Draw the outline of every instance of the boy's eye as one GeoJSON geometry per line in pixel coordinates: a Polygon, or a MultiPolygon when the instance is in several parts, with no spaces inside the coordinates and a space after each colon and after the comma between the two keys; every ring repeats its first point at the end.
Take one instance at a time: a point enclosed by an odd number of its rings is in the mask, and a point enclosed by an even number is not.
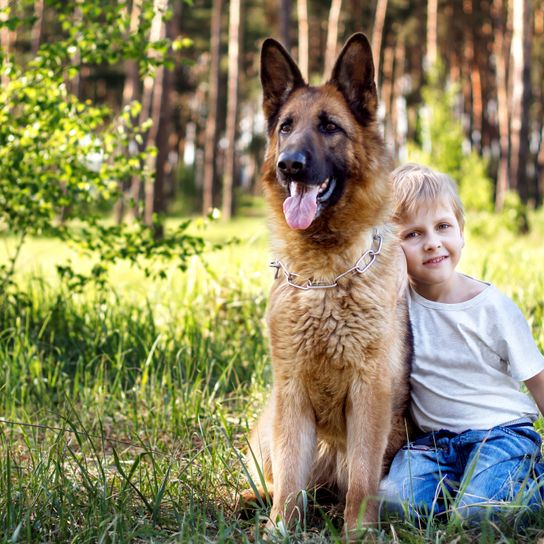
{"type": "Polygon", "coordinates": [[[438,225],[438,228],[442,230],[448,229],[451,226],[447,223],[442,223],[438,225]]]}
{"type": "Polygon", "coordinates": [[[406,233],[401,237],[405,240],[413,238],[416,238],[418,235],[418,233],[414,231],[412,231],[407,233],[406,233]]]}

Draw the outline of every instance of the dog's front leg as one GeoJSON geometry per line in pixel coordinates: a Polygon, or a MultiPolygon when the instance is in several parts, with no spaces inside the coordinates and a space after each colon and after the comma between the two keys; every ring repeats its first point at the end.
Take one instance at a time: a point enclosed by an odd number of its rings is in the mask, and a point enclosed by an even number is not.
{"type": "Polygon", "coordinates": [[[274,486],[273,504],[267,529],[274,529],[278,517],[288,525],[296,519],[298,493],[307,487],[309,477],[312,467],[315,454],[316,438],[315,418],[310,401],[302,385],[295,382],[276,388],[276,410],[274,416],[272,435],[272,467],[274,486]]]}
{"type": "Polygon", "coordinates": [[[362,504],[367,500],[362,523],[367,524],[372,524],[376,522],[378,517],[378,503],[376,499],[381,473],[383,459],[390,427],[391,411],[391,395],[389,386],[374,384],[370,386],[358,380],[351,387],[348,396],[346,408],[347,444],[348,483],[344,516],[345,526],[345,531],[349,532],[357,528],[362,504]]]}

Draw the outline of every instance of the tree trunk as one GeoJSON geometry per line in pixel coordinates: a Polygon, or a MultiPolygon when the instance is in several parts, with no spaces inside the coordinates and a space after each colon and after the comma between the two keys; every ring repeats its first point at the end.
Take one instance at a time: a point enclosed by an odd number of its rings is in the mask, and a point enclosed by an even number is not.
{"type": "Polygon", "coordinates": [[[493,27],[492,4],[487,2],[479,4],[482,11],[480,17],[484,17],[486,21],[481,27],[478,33],[478,43],[476,49],[481,82],[482,104],[482,129],[481,148],[482,154],[490,154],[492,143],[497,139],[497,117],[492,115],[487,115],[487,107],[494,99],[494,95],[496,83],[496,79],[491,60],[493,48],[493,42],[494,38],[493,27]]]}
{"type": "MultiPolygon", "coordinates": [[[[149,142],[155,143],[159,121],[159,117],[160,113],[152,112],[153,96],[155,89],[159,96],[162,95],[162,88],[164,80],[164,72],[159,68],[156,72],[155,79],[149,74],[145,76],[143,84],[142,101],[142,106],[140,116],[140,123],[147,121],[150,117],[154,122],[149,132],[144,138],[142,148],[146,148],[149,142]]],[[[143,195],[145,197],[144,204],[144,219],[147,224],[151,224],[153,204],[153,186],[151,182],[146,182],[146,186],[142,188],[142,180],[140,176],[135,176],[132,181],[130,192],[135,204],[133,212],[137,218],[140,214],[140,208],[139,204],[143,195]]],[[[163,20],[163,15],[167,5],[167,0],[154,0],[153,4],[154,16],[152,20],[149,36],[149,42],[151,43],[163,38],[165,35],[165,26],[163,20]]]]}
{"type": "Polygon", "coordinates": [[[535,192],[536,190],[535,206],[538,207],[542,205],[542,197],[544,194],[544,123],[541,121],[541,127],[539,139],[539,144],[536,163],[535,174],[535,192]]]}
{"type": "Polygon", "coordinates": [[[43,40],[44,20],[44,0],[35,0],[34,7],[35,14],[36,20],[32,28],[31,33],[31,49],[33,54],[36,54],[43,40]]]}
{"type": "Polygon", "coordinates": [[[298,64],[302,75],[305,80],[308,81],[309,73],[308,69],[309,55],[309,42],[308,19],[308,13],[307,0],[297,0],[298,32],[298,64]]]}
{"type": "MultiPolygon", "coordinates": [[[[137,62],[132,59],[125,60],[125,79],[123,88],[122,103],[123,108],[127,106],[132,102],[140,99],[140,80],[137,62]]],[[[130,196],[131,180],[122,181],[122,194],[117,203],[115,209],[115,216],[118,224],[122,222],[124,217],[125,211],[126,199],[130,196]]],[[[142,0],[134,0],[132,4],[130,15],[129,32],[131,36],[137,32],[140,24],[141,6],[142,0]]],[[[137,123],[137,118],[133,118],[133,122],[137,123]]]]}
{"type": "MultiPolygon", "coordinates": [[[[166,210],[165,188],[166,168],[169,153],[170,103],[172,73],[162,66],[158,68],[152,106],[152,116],[154,123],[149,135],[150,141],[157,149],[157,156],[150,159],[155,172],[155,183],[146,185],[146,195],[145,218],[146,224],[152,225],[155,215],[165,214],[166,210]]],[[[161,228],[155,227],[155,236],[160,238],[163,234],[161,228]]]]}
{"type": "MultiPolygon", "coordinates": [[[[383,61],[381,93],[381,101],[384,111],[384,120],[386,140],[391,143],[393,139],[392,126],[392,102],[391,104],[392,99],[394,79],[394,64],[395,48],[393,43],[391,43],[394,38],[392,33],[391,33],[384,48],[383,61]]],[[[400,38],[397,33],[397,40],[401,39],[400,38]]]]}
{"type": "Polygon", "coordinates": [[[281,0],[279,22],[279,34],[282,42],[287,51],[290,51],[291,46],[290,26],[291,20],[292,0],[281,0]]]}
{"type": "Polygon", "coordinates": [[[379,88],[380,72],[380,68],[381,48],[384,24],[387,10],[387,0],[377,0],[376,8],[373,27],[371,41],[375,71],[375,79],[377,87],[379,88]]]}
{"type": "MultiPolygon", "coordinates": [[[[535,97],[538,101],[539,107],[536,116],[536,126],[539,127],[538,134],[538,144],[535,158],[534,179],[535,208],[542,206],[544,194],[544,90],[541,85],[535,88],[535,97]]],[[[533,42],[542,44],[544,37],[544,3],[539,7],[535,8],[534,21],[535,19],[533,42]]],[[[544,65],[541,63],[537,69],[535,81],[544,80],[544,65]]]]}
{"type": "MultiPolygon", "coordinates": [[[[142,111],[152,119],[153,123],[148,133],[146,145],[153,145],[158,149],[155,157],[149,156],[149,169],[154,172],[154,183],[147,181],[145,187],[145,223],[149,226],[153,225],[155,215],[164,213],[166,209],[164,198],[164,167],[168,153],[169,102],[168,98],[171,79],[171,73],[163,66],[159,66],[156,70],[155,79],[147,78],[144,82],[144,103],[142,111]],[[145,92],[147,82],[147,95],[145,92]]],[[[167,25],[163,17],[168,5],[168,0],[154,0],[154,13],[150,33],[150,42],[161,40],[167,36],[167,25]]],[[[163,233],[156,230],[155,235],[159,238],[163,233]]]]}
{"type": "MultiPolygon", "coordinates": [[[[154,0],[153,4],[154,16],[152,20],[149,37],[149,44],[164,38],[166,30],[165,24],[163,20],[163,16],[168,4],[168,0],[154,0]]],[[[146,120],[150,117],[153,97],[153,93],[156,81],[152,75],[147,75],[144,79],[142,99],[142,120],[146,120]]]]}
{"type": "MultiPolygon", "coordinates": [[[[69,82],[69,88],[71,93],[75,96],[79,98],[81,90],[81,53],[79,48],[77,46],[73,61],[73,65],[77,67],[77,71],[73,78],[69,82]]],[[[74,12],[74,17],[76,25],[81,25],[83,17],[80,5],[83,0],[77,0],[76,5],[74,12]]]]}
{"type": "Polygon", "coordinates": [[[233,208],[233,190],[235,170],[236,139],[237,127],[238,99],[238,90],[240,55],[240,35],[241,27],[240,23],[241,11],[241,0],[230,0],[229,15],[229,35],[228,58],[228,85],[227,108],[226,135],[225,171],[223,179],[223,189],[222,216],[225,221],[231,219],[233,208]]]}
{"type": "MultiPolygon", "coordinates": [[[[16,40],[16,36],[15,31],[10,31],[7,26],[3,26],[0,30],[0,46],[2,51],[4,55],[8,55],[13,53],[13,46],[16,40]]],[[[5,10],[9,9],[10,1],[8,0],[0,0],[0,10],[5,10]]],[[[2,71],[2,76],[1,83],[3,86],[7,85],[9,81],[9,77],[2,71]]]]}
{"type": "Polygon", "coordinates": [[[394,133],[394,143],[395,155],[400,162],[405,162],[407,157],[408,115],[406,102],[404,85],[406,60],[406,48],[404,38],[399,36],[395,49],[395,57],[394,80],[392,103],[392,115],[391,120],[394,133]]]}
{"type": "Polygon", "coordinates": [[[475,62],[474,57],[474,46],[471,21],[473,16],[473,11],[472,0],[463,0],[463,48],[463,86],[464,112],[468,120],[467,126],[465,126],[465,135],[472,144],[472,135],[474,128],[473,105],[474,98],[473,93],[473,87],[471,79],[472,73],[472,68],[475,62]]]}
{"type": "Polygon", "coordinates": [[[531,0],[519,0],[514,2],[513,7],[512,67],[513,79],[511,130],[511,146],[510,177],[512,188],[516,189],[523,202],[527,202],[529,195],[526,170],[528,160],[529,128],[530,85],[531,41],[532,36],[531,13],[531,0]]]}
{"type": "Polygon", "coordinates": [[[208,108],[205,131],[204,169],[203,180],[203,197],[202,212],[205,216],[213,208],[213,193],[214,181],[216,174],[216,164],[215,160],[216,154],[218,134],[217,123],[219,104],[220,64],[221,44],[221,24],[222,0],[213,0],[211,28],[210,53],[211,57],[210,68],[208,102],[208,108]]]}
{"type": "Polygon", "coordinates": [[[349,15],[350,16],[344,19],[346,35],[350,35],[355,32],[364,31],[363,22],[366,19],[365,14],[366,5],[370,3],[366,0],[348,0],[348,4],[345,9],[348,10],[349,15]]]}
{"type": "Polygon", "coordinates": [[[476,55],[471,66],[471,83],[472,105],[473,131],[471,135],[471,142],[477,151],[481,153],[481,148],[483,128],[483,94],[480,67],[476,55]]]}
{"type": "MultiPolygon", "coordinates": [[[[140,93],[139,85],[140,81],[137,61],[133,59],[129,59],[125,62],[126,70],[126,75],[123,90],[122,103],[124,108],[133,101],[139,99],[140,93]]],[[[133,35],[138,31],[140,24],[140,20],[142,5],[142,0],[133,0],[130,15],[129,35],[133,35]]]]}
{"type": "Polygon", "coordinates": [[[427,21],[426,44],[426,50],[425,67],[427,71],[431,69],[436,64],[438,55],[437,36],[438,12],[438,0],[428,0],[427,5],[427,21]]]}
{"type": "Polygon", "coordinates": [[[497,104],[500,154],[495,199],[495,208],[498,212],[503,208],[505,196],[509,186],[509,151],[510,133],[508,99],[508,82],[507,71],[510,54],[510,38],[507,24],[505,24],[503,0],[493,0],[493,13],[495,29],[494,36],[494,54],[496,61],[496,72],[497,104]]]}
{"type": "Polygon", "coordinates": [[[475,146],[480,152],[483,112],[481,75],[475,48],[475,34],[474,23],[475,17],[473,0],[463,0],[462,7],[463,8],[462,19],[464,23],[463,28],[463,59],[462,63],[463,73],[463,109],[468,121],[465,127],[465,134],[470,143],[471,147],[475,146]]]}
{"type": "Polygon", "coordinates": [[[331,0],[328,23],[326,48],[325,53],[324,78],[328,78],[331,74],[337,51],[338,33],[338,26],[341,9],[342,0],[331,0]]]}

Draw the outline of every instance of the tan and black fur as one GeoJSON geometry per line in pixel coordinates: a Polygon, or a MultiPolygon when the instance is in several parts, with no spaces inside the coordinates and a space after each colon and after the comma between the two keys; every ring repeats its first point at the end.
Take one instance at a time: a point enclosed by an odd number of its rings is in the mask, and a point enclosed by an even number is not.
{"type": "Polygon", "coordinates": [[[256,483],[261,470],[273,499],[269,529],[280,519],[290,522],[296,518],[298,492],[317,486],[336,488],[345,502],[344,518],[347,530],[354,529],[360,521],[373,523],[377,518],[376,495],[384,463],[388,463],[405,440],[404,414],[408,400],[408,366],[410,338],[406,307],[397,295],[402,270],[398,244],[387,222],[390,211],[390,164],[376,121],[377,100],[371,50],[365,35],[356,34],[348,40],[337,60],[330,80],[320,87],[307,86],[294,62],[279,43],[268,38],[262,46],[261,73],[269,140],[263,172],[263,184],[270,209],[274,256],[294,275],[295,282],[303,284],[308,280],[329,283],[356,263],[373,242],[374,228],[384,238],[381,252],[366,272],[346,274],[334,288],[302,290],[290,286],[281,270],[272,286],[267,314],[273,369],[273,387],[269,401],[253,432],[247,459],[256,483]],[[282,208],[294,181],[304,191],[316,185],[335,187],[326,201],[319,203],[315,218],[307,228],[291,228],[282,208]],[[364,503],[364,518],[358,519],[364,503]]]}

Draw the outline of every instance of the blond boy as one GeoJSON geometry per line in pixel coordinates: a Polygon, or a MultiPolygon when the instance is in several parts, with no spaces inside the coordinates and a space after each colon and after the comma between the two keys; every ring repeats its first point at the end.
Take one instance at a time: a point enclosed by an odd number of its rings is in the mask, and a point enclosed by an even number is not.
{"type": "Polygon", "coordinates": [[[416,164],[406,164],[393,172],[396,204],[395,217],[406,262],[409,282],[407,296],[414,335],[414,360],[411,377],[411,414],[422,433],[397,453],[389,474],[382,483],[381,490],[389,506],[419,517],[439,514],[452,509],[465,516],[480,514],[521,496],[526,504],[541,504],[539,476],[544,472],[540,459],[541,438],[532,426],[539,413],[532,399],[520,390],[520,382],[524,382],[542,414],[544,410],[544,358],[534,343],[528,324],[515,304],[490,284],[473,278],[456,270],[465,243],[463,209],[454,182],[446,175],[416,164]]]}

